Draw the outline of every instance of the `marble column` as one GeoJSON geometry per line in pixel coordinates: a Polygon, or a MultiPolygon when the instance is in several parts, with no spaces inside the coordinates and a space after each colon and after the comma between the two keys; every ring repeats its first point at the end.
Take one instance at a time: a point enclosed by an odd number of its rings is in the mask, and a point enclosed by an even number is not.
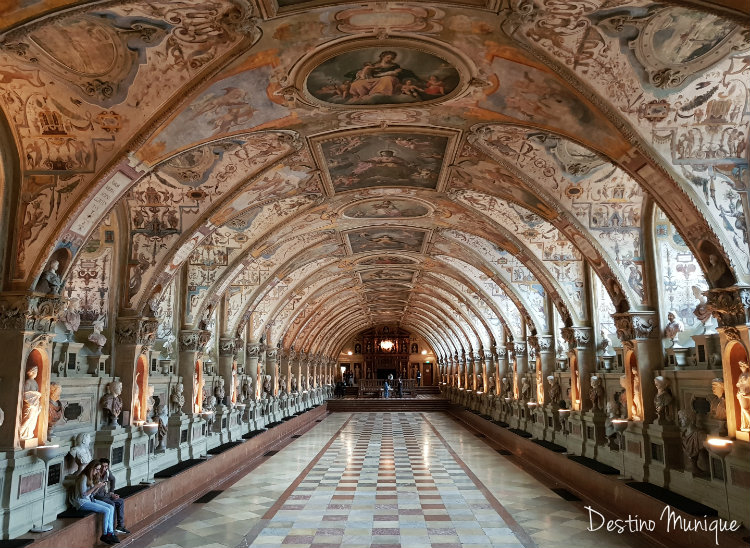
{"type": "Polygon", "coordinates": [[[2,385],[5,389],[0,391],[0,408],[5,413],[0,432],[0,448],[5,451],[12,451],[46,444],[47,432],[49,390],[52,356],[52,341],[56,319],[65,308],[65,299],[58,296],[27,293],[3,293],[0,297],[0,344],[4,350],[3,357],[2,385]],[[37,422],[34,426],[35,436],[29,439],[22,440],[19,432],[23,415],[23,392],[22,388],[25,383],[29,357],[36,349],[42,357],[36,380],[41,397],[37,422]]]}
{"type": "Polygon", "coordinates": [[[226,398],[226,402],[217,402],[217,405],[224,404],[231,408],[232,404],[233,396],[238,389],[234,382],[237,376],[234,366],[237,353],[237,340],[233,338],[220,338],[219,343],[219,353],[218,366],[219,374],[224,380],[226,398]]]}
{"type": "Polygon", "coordinates": [[[506,394],[503,393],[503,388],[502,379],[508,377],[509,371],[509,365],[508,354],[506,346],[496,346],[497,366],[497,374],[498,394],[505,398],[506,394]]]}
{"type": "Polygon", "coordinates": [[[490,377],[493,377],[493,382],[497,382],[494,380],[495,374],[495,370],[492,351],[486,350],[483,353],[482,357],[484,361],[483,379],[484,381],[484,393],[490,393],[494,390],[496,393],[496,385],[490,386],[490,377]]]}
{"type": "MultiPolygon", "coordinates": [[[[121,396],[123,405],[123,413],[127,412],[131,426],[140,418],[133,416],[137,364],[142,355],[146,365],[141,373],[144,377],[141,381],[138,392],[140,398],[139,407],[143,407],[148,383],[150,348],[154,341],[158,322],[155,318],[125,318],[117,318],[115,330],[116,351],[115,356],[115,375],[120,377],[123,387],[121,396]]],[[[142,413],[146,422],[150,422],[150,417],[145,417],[145,406],[142,413]]]]}
{"type": "Polygon", "coordinates": [[[587,411],[591,408],[590,391],[590,379],[596,370],[596,357],[593,336],[593,329],[590,327],[571,327],[561,329],[563,337],[568,343],[570,351],[575,353],[578,372],[578,396],[580,403],[578,410],[583,412],[587,411]]]}
{"type": "Polygon", "coordinates": [[[203,377],[203,366],[195,367],[202,358],[211,334],[208,330],[180,330],[179,335],[180,352],[179,359],[179,373],[183,380],[185,401],[183,411],[191,416],[200,413],[202,409],[203,388],[204,384],[203,377]]]}
{"type": "Polygon", "coordinates": [[[276,396],[278,395],[278,381],[280,373],[278,363],[278,349],[274,347],[266,348],[266,355],[265,374],[271,376],[271,395],[276,396]]]}
{"type": "Polygon", "coordinates": [[[252,343],[248,342],[245,347],[246,353],[246,374],[249,375],[252,380],[253,386],[253,399],[257,400],[260,394],[262,383],[262,377],[260,373],[259,362],[260,355],[263,350],[263,346],[262,343],[252,343]]]}
{"type": "Polygon", "coordinates": [[[526,341],[517,341],[513,343],[513,351],[516,364],[516,374],[514,380],[514,385],[517,387],[519,400],[523,400],[523,396],[521,392],[522,380],[528,372],[528,353],[526,341]]]}
{"type": "Polygon", "coordinates": [[[547,381],[547,377],[553,375],[555,370],[555,359],[556,357],[554,345],[554,337],[551,335],[538,335],[539,356],[541,363],[542,385],[543,383],[542,403],[549,403],[549,390],[550,386],[547,381]]]}

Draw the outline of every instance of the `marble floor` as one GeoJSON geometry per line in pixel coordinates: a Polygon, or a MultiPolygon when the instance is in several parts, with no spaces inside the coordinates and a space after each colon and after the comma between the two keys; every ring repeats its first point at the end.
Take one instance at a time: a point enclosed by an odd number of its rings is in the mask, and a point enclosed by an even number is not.
{"type": "Polygon", "coordinates": [[[568,502],[523,470],[513,458],[505,457],[445,413],[334,413],[205,504],[194,504],[131,545],[153,548],[239,548],[410,547],[456,548],[460,547],[549,548],[586,547],[609,548],[650,546],[642,537],[587,531],[588,517],[581,502],[568,502]]]}

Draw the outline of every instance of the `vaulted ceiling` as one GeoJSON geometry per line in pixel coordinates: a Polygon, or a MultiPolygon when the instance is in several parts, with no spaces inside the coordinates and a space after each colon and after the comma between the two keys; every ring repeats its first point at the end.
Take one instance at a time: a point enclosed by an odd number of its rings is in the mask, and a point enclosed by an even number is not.
{"type": "Polygon", "coordinates": [[[731,1],[688,5],[645,1],[529,0],[375,3],[221,0],[79,2],[44,1],[7,7],[0,14],[10,26],[0,38],[0,99],[8,145],[4,150],[3,188],[8,209],[4,268],[4,289],[29,290],[52,259],[60,260],[73,294],[83,279],[113,278],[117,316],[151,314],[174,317],[162,303],[178,292],[179,323],[188,328],[218,312],[223,333],[334,355],[352,334],[373,325],[397,323],[423,335],[441,354],[487,348],[509,336],[551,332],[555,315],[568,325],[587,325],[593,320],[587,277],[598,276],[614,310],[654,308],[654,294],[644,286],[645,245],[654,204],[666,213],[713,287],[750,282],[750,254],[742,194],[747,192],[750,50],[748,20],[731,1]],[[114,241],[108,267],[91,263],[108,237],[114,241]]]}

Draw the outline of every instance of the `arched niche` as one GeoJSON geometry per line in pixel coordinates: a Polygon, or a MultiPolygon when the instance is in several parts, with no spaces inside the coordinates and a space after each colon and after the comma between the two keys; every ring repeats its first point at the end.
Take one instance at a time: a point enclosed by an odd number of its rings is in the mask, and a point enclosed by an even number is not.
{"type": "Polygon", "coordinates": [[[49,355],[45,352],[38,348],[33,348],[26,357],[21,392],[22,401],[18,424],[18,435],[21,447],[26,448],[34,447],[45,442],[47,426],[49,392],[50,362],[49,355]],[[30,377],[28,373],[36,369],[36,374],[30,377]]]}
{"type": "Polygon", "coordinates": [[[571,352],[568,354],[569,358],[570,382],[570,391],[571,409],[576,410],[580,410],[581,408],[580,393],[581,395],[580,376],[577,356],[575,352],[571,352]]]}
{"type": "Polygon", "coordinates": [[[545,403],[544,392],[544,383],[545,379],[542,373],[542,364],[541,357],[537,354],[535,362],[535,371],[536,393],[536,398],[537,404],[541,406],[545,403]]]}
{"type": "Polygon", "coordinates": [[[631,420],[638,421],[643,421],[643,405],[641,385],[640,374],[639,374],[637,358],[635,354],[632,350],[627,350],[625,356],[625,369],[627,381],[628,405],[628,416],[631,420]]]}
{"type": "Polygon", "coordinates": [[[750,371],[745,367],[744,373],[739,363],[750,364],[747,350],[741,342],[734,340],[727,344],[724,351],[725,377],[729,382],[725,386],[727,394],[732,394],[731,398],[727,397],[727,426],[729,435],[747,441],[750,436],[750,396],[742,392],[750,391],[750,371]]]}
{"type": "Polygon", "coordinates": [[[147,391],[149,371],[148,362],[146,356],[142,355],[138,358],[136,365],[136,372],[133,385],[133,423],[147,420],[146,414],[147,412],[147,391]]]}
{"type": "Polygon", "coordinates": [[[203,367],[202,362],[199,360],[195,362],[193,378],[194,393],[193,410],[194,413],[202,413],[203,388],[204,384],[203,375],[203,367]]]}

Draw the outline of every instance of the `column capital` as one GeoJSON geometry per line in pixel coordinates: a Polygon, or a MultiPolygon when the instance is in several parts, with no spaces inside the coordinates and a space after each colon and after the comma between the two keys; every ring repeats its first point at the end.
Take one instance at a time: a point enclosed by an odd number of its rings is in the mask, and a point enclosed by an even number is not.
{"type": "Polygon", "coordinates": [[[495,349],[495,353],[498,359],[502,359],[507,358],[507,348],[504,346],[496,345],[495,349]]]}
{"type": "Polygon", "coordinates": [[[237,358],[238,349],[241,348],[241,339],[233,338],[220,338],[219,343],[219,357],[227,357],[231,356],[233,358],[237,358]]]}
{"type": "Polygon", "coordinates": [[[0,330],[50,332],[54,330],[55,322],[65,308],[67,299],[59,296],[28,293],[3,293],[0,297],[0,330]]]}
{"type": "Polygon", "coordinates": [[[266,349],[266,358],[269,360],[277,360],[278,358],[278,349],[275,347],[270,347],[266,349]]]}
{"type": "Polygon", "coordinates": [[[708,298],[707,307],[717,321],[719,327],[734,327],[740,325],[746,325],[750,324],[750,287],[744,286],[732,286],[734,287],[711,289],[703,293],[708,298]]]}
{"type": "Polygon", "coordinates": [[[249,358],[259,358],[261,354],[264,350],[264,346],[263,343],[255,342],[248,342],[245,347],[246,357],[249,358]]]}
{"type": "Polygon", "coordinates": [[[527,351],[527,344],[524,340],[520,342],[513,342],[513,348],[514,356],[518,357],[526,355],[527,351]]]}
{"type": "Polygon", "coordinates": [[[611,315],[615,323],[616,333],[619,340],[624,343],[634,340],[660,339],[660,334],[656,327],[658,323],[655,311],[644,311],[640,312],[636,312],[616,313],[611,315]]]}
{"type": "Polygon", "coordinates": [[[201,353],[205,352],[205,348],[211,337],[211,332],[207,330],[199,330],[181,330],[179,333],[180,351],[201,353]]]}
{"type": "Polygon", "coordinates": [[[118,345],[136,345],[151,346],[154,341],[159,322],[156,318],[125,317],[121,317],[116,319],[115,334],[115,340],[118,345]]]}
{"type": "Polygon", "coordinates": [[[591,347],[593,343],[592,338],[592,333],[593,329],[590,327],[565,327],[561,329],[561,335],[568,345],[570,350],[583,349],[591,347]]]}
{"type": "Polygon", "coordinates": [[[555,350],[554,345],[554,337],[551,335],[537,335],[538,347],[538,351],[541,353],[554,353],[555,350]]]}

